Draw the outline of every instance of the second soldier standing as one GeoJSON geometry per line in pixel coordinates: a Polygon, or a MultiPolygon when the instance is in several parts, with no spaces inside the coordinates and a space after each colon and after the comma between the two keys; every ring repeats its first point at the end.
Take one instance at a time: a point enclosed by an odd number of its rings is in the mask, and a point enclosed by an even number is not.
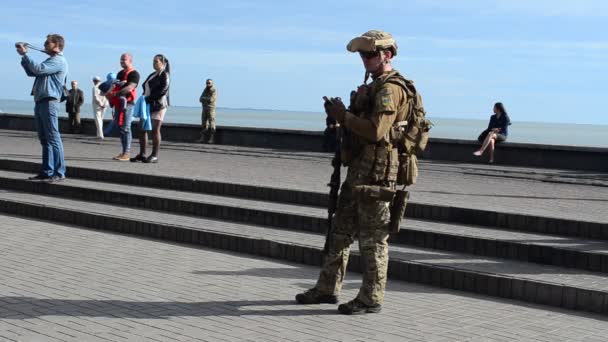
{"type": "Polygon", "coordinates": [[[202,124],[201,138],[197,142],[213,144],[216,130],[216,126],[215,122],[216,116],[216,112],[217,90],[212,79],[206,79],[206,86],[199,99],[202,105],[202,112],[201,116],[202,124]]]}

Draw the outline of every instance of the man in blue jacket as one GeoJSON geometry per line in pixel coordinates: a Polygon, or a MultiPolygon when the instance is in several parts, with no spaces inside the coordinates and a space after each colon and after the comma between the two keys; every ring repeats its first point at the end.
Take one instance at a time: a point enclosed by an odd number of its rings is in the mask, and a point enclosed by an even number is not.
{"type": "Polygon", "coordinates": [[[42,148],[42,164],[41,171],[36,175],[28,179],[33,180],[40,180],[50,182],[64,181],[66,168],[64,158],[64,152],[58,124],[59,103],[62,97],[64,85],[66,80],[68,69],[68,64],[62,53],[64,46],[64,38],[58,34],[49,34],[44,44],[44,51],[50,57],[40,63],[36,63],[28,54],[28,48],[22,43],[16,44],[17,53],[22,56],[21,64],[27,75],[35,78],[32,91],[35,103],[34,113],[37,132],[42,148]]]}

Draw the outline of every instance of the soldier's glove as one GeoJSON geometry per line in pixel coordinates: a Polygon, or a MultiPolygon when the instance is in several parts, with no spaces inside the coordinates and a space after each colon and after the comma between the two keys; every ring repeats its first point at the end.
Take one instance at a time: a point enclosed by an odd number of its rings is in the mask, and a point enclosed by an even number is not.
{"type": "Polygon", "coordinates": [[[324,105],[326,114],[338,121],[341,125],[344,121],[344,119],[346,112],[346,108],[344,104],[340,98],[336,97],[337,98],[331,98],[330,101],[325,101],[324,105]]]}

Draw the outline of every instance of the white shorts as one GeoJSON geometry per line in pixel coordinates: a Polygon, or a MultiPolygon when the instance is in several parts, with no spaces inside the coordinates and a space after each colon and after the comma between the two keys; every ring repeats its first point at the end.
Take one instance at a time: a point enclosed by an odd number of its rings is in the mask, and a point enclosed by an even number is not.
{"type": "Polygon", "coordinates": [[[151,113],[151,117],[154,121],[155,120],[163,121],[164,119],[165,114],[167,110],[167,107],[156,112],[151,113]]]}

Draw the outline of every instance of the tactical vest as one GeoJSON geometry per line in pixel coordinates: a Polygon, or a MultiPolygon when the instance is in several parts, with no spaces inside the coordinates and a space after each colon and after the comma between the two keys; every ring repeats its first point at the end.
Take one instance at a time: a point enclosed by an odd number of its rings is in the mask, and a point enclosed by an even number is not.
{"type": "Polygon", "coordinates": [[[359,172],[369,175],[373,182],[381,183],[394,182],[398,184],[410,185],[415,183],[418,172],[417,153],[421,153],[425,148],[428,141],[428,132],[433,123],[426,119],[421,96],[416,90],[412,81],[406,79],[394,69],[387,75],[377,79],[369,85],[369,96],[361,96],[357,93],[351,93],[351,112],[359,117],[370,119],[375,105],[376,96],[385,83],[389,82],[397,85],[404,90],[407,96],[407,104],[397,108],[395,120],[392,127],[380,141],[375,143],[369,143],[353,134],[346,134],[342,153],[344,164],[357,168],[359,172]]]}

